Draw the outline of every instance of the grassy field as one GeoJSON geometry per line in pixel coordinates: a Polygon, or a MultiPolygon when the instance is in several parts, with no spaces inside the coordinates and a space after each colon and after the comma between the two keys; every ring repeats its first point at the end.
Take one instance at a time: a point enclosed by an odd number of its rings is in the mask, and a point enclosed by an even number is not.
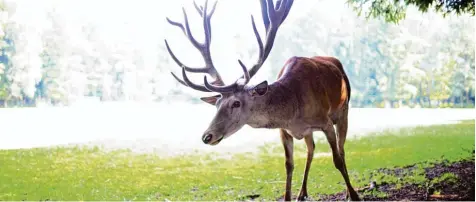
{"type": "MultiPolygon", "coordinates": [[[[274,200],[282,196],[284,189],[284,156],[282,146],[278,143],[261,148],[260,152],[252,154],[248,153],[229,156],[212,154],[201,154],[163,158],[156,154],[139,154],[124,150],[108,151],[98,148],[77,147],[25,149],[17,150],[0,150],[0,200],[175,200],[245,200],[251,195],[259,195],[259,199],[274,200]]],[[[474,120],[452,125],[442,125],[384,132],[354,140],[348,140],[346,144],[347,165],[354,187],[361,187],[367,185],[370,179],[392,182],[399,181],[403,183],[421,181],[424,177],[417,172],[402,179],[375,172],[376,169],[410,165],[422,162],[430,163],[445,160],[452,162],[471,157],[475,146],[475,129],[474,120]]],[[[328,144],[319,140],[316,144],[317,153],[312,165],[309,181],[309,194],[312,196],[335,193],[344,190],[343,179],[333,165],[328,144]]],[[[295,146],[295,170],[293,178],[293,194],[297,193],[299,189],[305,162],[305,146],[300,140],[295,146]]],[[[323,136],[319,132],[314,136],[323,136]]]]}

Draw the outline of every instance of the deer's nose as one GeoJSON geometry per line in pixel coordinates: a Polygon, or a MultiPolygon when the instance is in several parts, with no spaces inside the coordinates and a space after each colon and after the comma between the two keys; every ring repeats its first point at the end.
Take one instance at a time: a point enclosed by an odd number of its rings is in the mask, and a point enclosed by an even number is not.
{"type": "Polygon", "coordinates": [[[206,144],[210,143],[210,142],[212,139],[213,135],[211,134],[206,134],[202,137],[202,141],[206,144]]]}

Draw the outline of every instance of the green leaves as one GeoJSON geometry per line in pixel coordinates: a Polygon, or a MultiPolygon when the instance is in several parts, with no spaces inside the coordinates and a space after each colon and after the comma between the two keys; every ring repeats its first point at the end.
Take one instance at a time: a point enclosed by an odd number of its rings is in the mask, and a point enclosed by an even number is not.
{"type": "Polygon", "coordinates": [[[405,18],[407,6],[403,4],[398,3],[398,1],[384,0],[371,0],[373,1],[365,0],[347,0],[347,2],[359,16],[364,16],[368,19],[373,18],[383,18],[387,22],[397,23],[405,18]]]}
{"type": "Polygon", "coordinates": [[[406,0],[402,1],[398,0],[347,0],[347,3],[356,11],[359,16],[364,16],[368,19],[373,18],[377,18],[384,19],[386,22],[397,23],[404,19],[405,19],[406,11],[409,7],[416,7],[420,12],[425,13],[431,11],[435,11],[445,16],[453,14],[459,15],[466,14],[475,15],[475,5],[473,0],[462,0],[458,1],[450,0],[406,0]]]}

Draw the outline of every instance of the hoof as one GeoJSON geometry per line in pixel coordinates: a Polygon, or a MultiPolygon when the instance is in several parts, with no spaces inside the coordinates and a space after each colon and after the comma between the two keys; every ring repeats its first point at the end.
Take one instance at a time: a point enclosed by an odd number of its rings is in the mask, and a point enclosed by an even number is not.
{"type": "Polygon", "coordinates": [[[303,193],[301,192],[296,199],[296,201],[307,201],[308,197],[307,193],[303,193]]]}

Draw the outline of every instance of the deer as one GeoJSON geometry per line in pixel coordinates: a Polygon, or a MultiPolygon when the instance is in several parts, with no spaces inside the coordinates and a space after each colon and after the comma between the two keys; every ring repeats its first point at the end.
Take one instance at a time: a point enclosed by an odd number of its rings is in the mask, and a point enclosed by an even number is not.
{"type": "Polygon", "coordinates": [[[251,15],[252,28],[258,44],[259,52],[257,61],[250,70],[239,58],[238,62],[244,74],[227,86],[213,64],[210,51],[211,37],[211,26],[210,22],[216,8],[217,0],[212,6],[209,12],[207,0],[203,6],[199,6],[194,2],[195,9],[202,18],[205,39],[201,43],[193,37],[189,25],[187,14],[183,7],[184,24],[166,18],[168,23],[181,29],[184,34],[192,44],[201,54],[205,62],[205,66],[187,66],[179,60],[171,49],[166,39],[164,39],[166,48],[172,59],[181,67],[182,79],[172,72],[172,76],[181,84],[192,89],[207,93],[215,93],[214,95],[199,98],[203,101],[216,107],[217,111],[201,138],[204,144],[215,145],[239,131],[243,126],[247,125],[253,128],[279,129],[281,142],[284,148],[286,179],[284,197],[285,201],[291,201],[291,186],[294,167],[293,153],[294,139],[300,140],[304,139],[307,149],[307,158],[301,187],[297,200],[308,200],[307,181],[314,154],[315,146],[313,135],[313,131],[323,131],[331,149],[334,166],[339,170],[344,179],[346,186],[346,199],[360,200],[349,179],[345,161],[344,145],[348,128],[348,114],[351,91],[349,80],[340,61],[334,57],[326,56],[302,57],[294,56],[288,59],[279,72],[276,81],[269,84],[266,80],[254,85],[249,83],[250,79],[257,73],[271,52],[278,29],[285,20],[293,4],[293,0],[277,0],[276,4],[271,0],[260,0],[261,12],[266,33],[265,39],[262,40],[255,23],[253,15],[251,15]],[[188,78],[187,73],[204,73],[203,84],[194,83],[188,78]],[[209,75],[213,81],[209,82],[209,75]]]}

